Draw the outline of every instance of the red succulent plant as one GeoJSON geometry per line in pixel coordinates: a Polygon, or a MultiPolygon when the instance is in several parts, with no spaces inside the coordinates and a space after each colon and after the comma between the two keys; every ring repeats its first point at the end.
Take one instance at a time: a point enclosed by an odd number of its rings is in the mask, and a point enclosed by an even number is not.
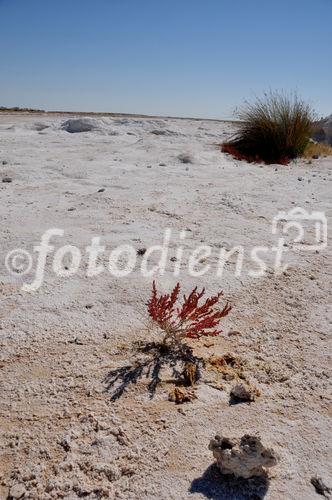
{"type": "Polygon", "coordinates": [[[220,292],[214,296],[208,298],[200,305],[199,303],[205,293],[204,287],[199,293],[196,286],[188,296],[184,295],[182,306],[176,307],[180,291],[180,284],[178,283],[170,294],[158,294],[154,280],[152,287],[152,291],[150,299],[147,304],[149,316],[158,324],[160,328],[166,332],[165,340],[171,338],[174,340],[179,340],[183,338],[199,338],[203,336],[216,336],[223,331],[217,328],[222,318],[229,314],[231,307],[227,301],[223,309],[214,309],[223,294],[224,293],[220,292]]]}

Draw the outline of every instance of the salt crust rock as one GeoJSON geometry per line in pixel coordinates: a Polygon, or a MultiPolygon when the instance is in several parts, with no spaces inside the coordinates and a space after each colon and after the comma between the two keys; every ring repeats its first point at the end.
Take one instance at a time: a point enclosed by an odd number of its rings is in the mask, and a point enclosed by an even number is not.
{"type": "Polygon", "coordinates": [[[210,441],[209,448],[213,453],[213,455],[222,474],[233,474],[237,477],[249,478],[255,476],[265,476],[266,472],[265,468],[273,467],[277,464],[278,458],[273,449],[264,447],[259,437],[246,434],[240,438],[227,438],[218,435],[210,441]]]}

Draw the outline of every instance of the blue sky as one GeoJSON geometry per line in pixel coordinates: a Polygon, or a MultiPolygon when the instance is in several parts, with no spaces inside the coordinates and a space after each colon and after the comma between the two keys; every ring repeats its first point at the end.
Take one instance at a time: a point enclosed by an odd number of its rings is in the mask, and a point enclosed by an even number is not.
{"type": "Polygon", "coordinates": [[[269,89],[295,90],[312,104],[320,116],[332,113],[332,0],[0,0],[0,105],[37,107],[52,110],[105,111],[229,118],[235,107],[244,100],[269,89]]]}

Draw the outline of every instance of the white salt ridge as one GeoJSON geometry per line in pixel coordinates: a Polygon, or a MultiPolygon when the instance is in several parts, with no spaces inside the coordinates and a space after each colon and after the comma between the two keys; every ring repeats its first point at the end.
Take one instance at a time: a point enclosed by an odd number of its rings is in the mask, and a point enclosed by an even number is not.
{"type": "Polygon", "coordinates": [[[109,130],[109,124],[105,120],[101,119],[97,119],[88,117],[80,118],[69,119],[65,121],[61,124],[60,128],[70,133],[95,132],[99,132],[106,133],[110,135],[117,135],[117,133],[112,130],[109,130]]]}
{"type": "Polygon", "coordinates": [[[326,120],[322,128],[323,128],[325,134],[326,140],[331,146],[332,144],[332,115],[330,115],[326,120]]]}

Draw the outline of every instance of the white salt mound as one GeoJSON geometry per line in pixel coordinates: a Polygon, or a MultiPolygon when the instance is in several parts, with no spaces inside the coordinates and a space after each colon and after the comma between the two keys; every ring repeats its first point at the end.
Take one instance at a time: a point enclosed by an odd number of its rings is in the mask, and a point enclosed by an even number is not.
{"type": "Polygon", "coordinates": [[[322,128],[323,128],[325,135],[326,140],[331,146],[332,144],[332,115],[330,115],[326,120],[322,128]]]}
{"type": "Polygon", "coordinates": [[[48,128],[49,128],[50,125],[46,123],[42,122],[35,122],[35,123],[31,125],[30,129],[33,130],[38,131],[42,131],[48,128]]]}
{"type": "Polygon", "coordinates": [[[313,134],[312,138],[316,141],[321,142],[325,142],[331,145],[332,145],[332,115],[329,116],[321,120],[315,125],[313,134]]]}
{"type": "Polygon", "coordinates": [[[96,130],[100,130],[102,128],[98,120],[91,118],[87,117],[85,118],[69,119],[62,123],[60,128],[70,133],[75,133],[88,132],[96,130]]]}

